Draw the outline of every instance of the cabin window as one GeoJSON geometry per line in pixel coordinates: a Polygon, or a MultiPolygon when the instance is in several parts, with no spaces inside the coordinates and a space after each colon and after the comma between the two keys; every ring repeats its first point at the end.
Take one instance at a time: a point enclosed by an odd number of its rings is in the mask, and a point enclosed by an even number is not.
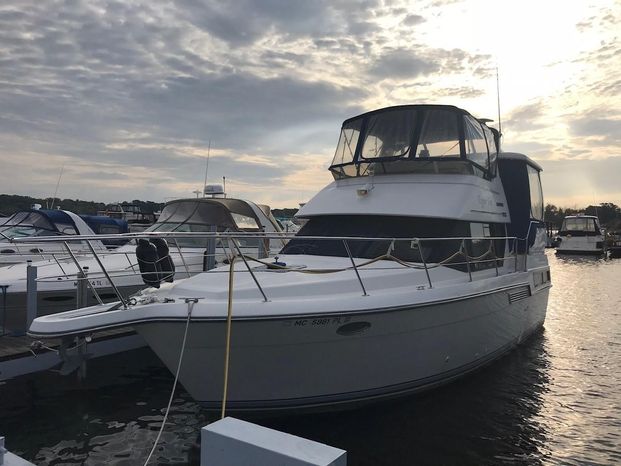
{"type": "Polygon", "coordinates": [[[529,165],[527,167],[530,193],[531,213],[531,218],[538,220],[543,221],[544,217],[544,206],[542,189],[539,172],[540,171],[529,165]]]}
{"type": "Polygon", "coordinates": [[[58,230],[61,234],[72,235],[76,235],[77,233],[75,229],[72,225],[66,224],[57,223],[56,226],[58,230]]]}
{"type": "Polygon", "coordinates": [[[259,226],[255,218],[241,214],[232,212],[231,211],[231,215],[236,224],[239,229],[259,229],[259,226]]]}
{"type": "MultiPolygon", "coordinates": [[[[495,267],[496,258],[501,258],[504,256],[505,244],[505,239],[490,240],[484,238],[499,237],[503,237],[506,235],[504,225],[500,224],[478,223],[472,222],[470,225],[470,235],[473,239],[467,241],[467,245],[469,253],[469,258],[471,265],[473,271],[486,269],[495,267]]],[[[501,266],[500,262],[496,265],[501,266]]]]}
{"type": "Polygon", "coordinates": [[[345,124],[344,123],[341,133],[332,165],[339,165],[353,162],[360,134],[362,123],[362,119],[358,119],[345,124]]]}
{"type": "Polygon", "coordinates": [[[489,152],[489,172],[492,177],[496,175],[497,155],[498,151],[495,140],[494,135],[490,128],[485,125],[482,125],[489,152]]]}
{"type": "Polygon", "coordinates": [[[467,250],[470,257],[482,256],[482,260],[490,260],[478,266],[472,264],[473,271],[494,266],[493,251],[497,251],[496,256],[501,258],[504,253],[504,240],[493,241],[484,239],[493,236],[504,236],[504,225],[472,223],[457,220],[396,216],[345,215],[347,216],[322,216],[312,217],[289,243],[281,250],[281,254],[299,254],[349,257],[342,240],[321,240],[303,237],[310,236],[379,238],[374,240],[346,240],[352,255],[357,258],[373,259],[389,254],[403,261],[435,263],[446,261],[447,266],[463,271],[467,271],[466,258],[459,252],[467,250]],[[416,243],[410,238],[444,238],[440,240],[429,240],[416,243]],[[464,240],[451,238],[468,238],[478,236],[477,240],[464,240]],[[401,240],[392,240],[392,238],[405,238],[401,240]]]}
{"type": "Polygon", "coordinates": [[[580,232],[584,231],[589,232],[596,232],[597,228],[596,227],[595,220],[592,218],[566,218],[563,223],[561,230],[563,232],[580,232]]]}
{"type": "Polygon", "coordinates": [[[361,154],[361,159],[389,158],[403,157],[408,155],[412,141],[413,130],[415,122],[415,113],[408,110],[396,110],[394,111],[372,116],[368,119],[366,128],[364,141],[361,154]]]}
{"type": "Polygon", "coordinates": [[[121,227],[109,225],[100,225],[99,228],[99,233],[102,234],[117,234],[121,233],[120,228],[121,227]]]}
{"type": "Polygon", "coordinates": [[[465,145],[466,153],[467,158],[486,170],[489,168],[488,151],[484,134],[480,123],[467,115],[464,119],[465,145]]]}
{"type": "Polygon", "coordinates": [[[459,115],[454,112],[437,109],[426,111],[417,148],[417,157],[421,158],[432,157],[460,157],[461,153],[459,139],[458,121],[459,115]]]}

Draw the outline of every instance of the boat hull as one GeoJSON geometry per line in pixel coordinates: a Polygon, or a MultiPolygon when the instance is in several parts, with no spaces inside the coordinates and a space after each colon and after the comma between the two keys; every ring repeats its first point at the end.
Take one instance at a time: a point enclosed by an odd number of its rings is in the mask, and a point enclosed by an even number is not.
{"type": "MultiPolygon", "coordinates": [[[[545,319],[549,286],[531,293],[530,285],[521,285],[462,299],[408,308],[320,315],[295,318],[274,318],[233,320],[232,331],[227,410],[272,410],[344,405],[421,391],[451,381],[500,357],[542,326],[545,319]]],[[[223,391],[224,355],[226,323],[221,321],[191,321],[179,380],[193,397],[207,408],[220,408],[223,391]]],[[[172,372],[176,371],[185,325],[184,321],[140,324],[136,329],[172,372]]]]}
{"type": "MultiPolygon", "coordinates": [[[[7,334],[24,334],[27,329],[27,292],[10,292],[0,289],[0,335],[7,334]]],[[[36,317],[54,314],[77,308],[77,295],[76,288],[44,291],[40,291],[36,293],[37,302],[36,317]]],[[[113,302],[119,299],[111,287],[96,288],[99,295],[103,302],[113,302]]],[[[134,285],[118,287],[119,292],[126,298],[143,289],[145,285],[134,285]]],[[[85,306],[91,306],[98,303],[94,295],[89,291],[85,306]]]]}
{"type": "Polygon", "coordinates": [[[604,253],[604,246],[605,238],[600,235],[595,236],[586,236],[562,237],[561,243],[557,246],[556,253],[561,254],[595,255],[600,255],[604,253]]]}

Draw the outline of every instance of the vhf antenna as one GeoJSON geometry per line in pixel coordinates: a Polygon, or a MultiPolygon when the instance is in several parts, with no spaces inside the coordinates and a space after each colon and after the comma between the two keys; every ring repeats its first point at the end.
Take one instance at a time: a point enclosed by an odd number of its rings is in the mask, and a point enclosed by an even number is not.
{"type": "Polygon", "coordinates": [[[502,136],[501,115],[500,104],[499,81],[499,74],[498,67],[496,67],[497,93],[497,100],[498,118],[499,136],[502,136]]]}
{"type": "Polygon", "coordinates": [[[210,154],[211,139],[209,139],[208,148],[208,152],[206,162],[205,173],[203,191],[203,197],[206,197],[205,190],[207,183],[208,170],[210,154]]]}

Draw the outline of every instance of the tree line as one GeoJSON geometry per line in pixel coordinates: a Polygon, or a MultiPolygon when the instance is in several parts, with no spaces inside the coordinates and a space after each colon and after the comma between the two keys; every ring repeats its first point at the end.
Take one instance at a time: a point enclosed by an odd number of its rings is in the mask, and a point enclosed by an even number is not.
{"type": "Polygon", "coordinates": [[[599,205],[590,205],[582,209],[572,208],[566,208],[558,207],[552,204],[546,204],[545,209],[544,220],[554,228],[560,228],[560,227],[565,216],[580,214],[591,215],[598,217],[602,226],[606,227],[607,229],[617,231],[621,230],[621,208],[613,203],[603,203],[599,205]]]}
{"type": "MultiPolygon", "coordinates": [[[[108,204],[92,201],[87,201],[76,199],[66,199],[36,198],[16,195],[0,194],[0,215],[8,216],[13,214],[18,211],[30,209],[33,204],[40,204],[44,209],[48,208],[59,208],[79,214],[95,215],[99,211],[103,211],[108,204]]],[[[164,204],[149,201],[133,200],[130,202],[120,202],[120,204],[131,204],[138,205],[144,213],[150,213],[160,211],[164,204]]]]}

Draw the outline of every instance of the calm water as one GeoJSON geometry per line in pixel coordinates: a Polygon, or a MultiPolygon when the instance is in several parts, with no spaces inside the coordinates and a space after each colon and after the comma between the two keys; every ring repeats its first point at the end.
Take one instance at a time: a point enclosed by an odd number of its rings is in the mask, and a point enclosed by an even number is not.
{"type": "MultiPolygon", "coordinates": [[[[621,259],[559,258],[550,253],[553,283],[545,330],[493,365],[454,384],[423,395],[336,414],[260,419],[255,422],[348,450],[349,465],[530,464],[621,465],[621,259]]],[[[172,385],[172,376],[147,349],[89,364],[89,377],[80,386],[73,377],[62,377],[49,372],[0,384],[0,434],[6,435],[9,449],[40,465],[85,464],[135,465],[143,462],[154,441],[172,385]]],[[[198,465],[199,428],[214,419],[214,415],[202,411],[181,388],[174,402],[159,450],[158,464],[198,465]]]]}

